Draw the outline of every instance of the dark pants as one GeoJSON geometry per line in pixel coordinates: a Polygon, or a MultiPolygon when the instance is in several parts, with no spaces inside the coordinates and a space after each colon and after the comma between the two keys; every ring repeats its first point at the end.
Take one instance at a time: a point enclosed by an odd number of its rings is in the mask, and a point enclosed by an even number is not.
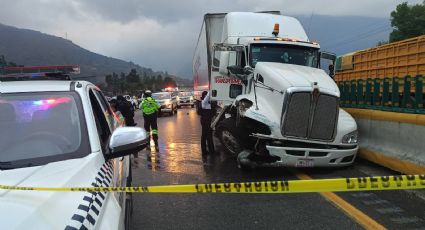
{"type": "Polygon", "coordinates": [[[210,153],[214,153],[214,146],[212,133],[211,124],[212,118],[211,114],[206,114],[204,113],[201,117],[202,134],[201,135],[201,144],[202,154],[210,153]],[[207,149],[207,145],[208,147],[208,152],[207,149]]]}
{"type": "Polygon", "coordinates": [[[146,131],[150,134],[152,128],[152,136],[155,143],[155,146],[158,146],[158,134],[157,117],[157,113],[153,113],[155,114],[146,115],[146,114],[143,115],[144,119],[144,127],[146,131]]]}

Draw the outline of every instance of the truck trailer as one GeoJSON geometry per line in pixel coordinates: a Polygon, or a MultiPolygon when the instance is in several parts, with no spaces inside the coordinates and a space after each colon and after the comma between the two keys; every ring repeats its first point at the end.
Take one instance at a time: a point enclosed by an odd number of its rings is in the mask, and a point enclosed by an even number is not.
{"type": "Polygon", "coordinates": [[[327,73],[320,68],[321,59],[335,60],[335,55],[321,51],[318,43],[310,41],[301,24],[297,19],[273,11],[256,13],[248,12],[236,12],[205,15],[193,58],[193,78],[195,91],[209,91],[212,104],[218,109],[211,126],[227,153],[237,156],[238,166],[244,169],[262,166],[315,167],[335,167],[348,166],[354,162],[358,150],[356,122],[348,113],[339,108],[340,93],[337,85],[327,73]]]}

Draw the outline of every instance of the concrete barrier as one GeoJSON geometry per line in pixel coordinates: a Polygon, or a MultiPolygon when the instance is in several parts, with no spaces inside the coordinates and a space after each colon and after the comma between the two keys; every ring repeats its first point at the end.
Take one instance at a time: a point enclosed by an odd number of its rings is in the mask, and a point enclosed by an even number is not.
{"type": "Polygon", "coordinates": [[[361,148],[359,156],[367,159],[384,166],[403,173],[409,173],[413,172],[420,173],[425,173],[425,115],[410,114],[406,114],[363,109],[346,109],[357,121],[360,139],[359,143],[361,148]]]}

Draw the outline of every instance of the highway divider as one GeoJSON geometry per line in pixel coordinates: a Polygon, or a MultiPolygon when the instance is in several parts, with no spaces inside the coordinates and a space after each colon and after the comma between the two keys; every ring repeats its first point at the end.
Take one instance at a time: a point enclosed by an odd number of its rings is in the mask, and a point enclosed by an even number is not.
{"type": "Polygon", "coordinates": [[[137,187],[44,187],[27,187],[0,185],[0,190],[38,191],[65,192],[119,192],[142,193],[256,193],[260,194],[275,193],[305,193],[328,192],[344,192],[367,191],[392,190],[417,189],[425,189],[425,175],[397,175],[395,176],[378,176],[351,178],[323,179],[301,180],[290,180],[272,181],[250,182],[228,183],[194,184],[184,185],[143,186],[137,187]]]}

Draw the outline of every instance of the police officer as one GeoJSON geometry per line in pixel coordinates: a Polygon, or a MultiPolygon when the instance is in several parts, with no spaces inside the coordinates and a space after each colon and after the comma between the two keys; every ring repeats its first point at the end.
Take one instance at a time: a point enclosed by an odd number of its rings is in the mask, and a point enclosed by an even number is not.
{"type": "Polygon", "coordinates": [[[140,105],[140,109],[142,110],[144,121],[144,128],[149,134],[152,128],[152,136],[155,143],[155,147],[157,152],[158,150],[158,135],[157,118],[158,112],[160,108],[160,105],[156,100],[151,97],[152,93],[150,90],[146,90],[144,94],[145,95],[140,105]]]}
{"type": "Polygon", "coordinates": [[[213,115],[213,112],[211,108],[209,92],[205,91],[203,93],[202,91],[201,102],[201,123],[202,129],[201,140],[201,144],[202,154],[204,155],[208,153],[213,154],[214,152],[214,146],[211,127],[211,123],[213,115]],[[207,145],[208,147],[208,152],[207,149],[207,145]]]}

